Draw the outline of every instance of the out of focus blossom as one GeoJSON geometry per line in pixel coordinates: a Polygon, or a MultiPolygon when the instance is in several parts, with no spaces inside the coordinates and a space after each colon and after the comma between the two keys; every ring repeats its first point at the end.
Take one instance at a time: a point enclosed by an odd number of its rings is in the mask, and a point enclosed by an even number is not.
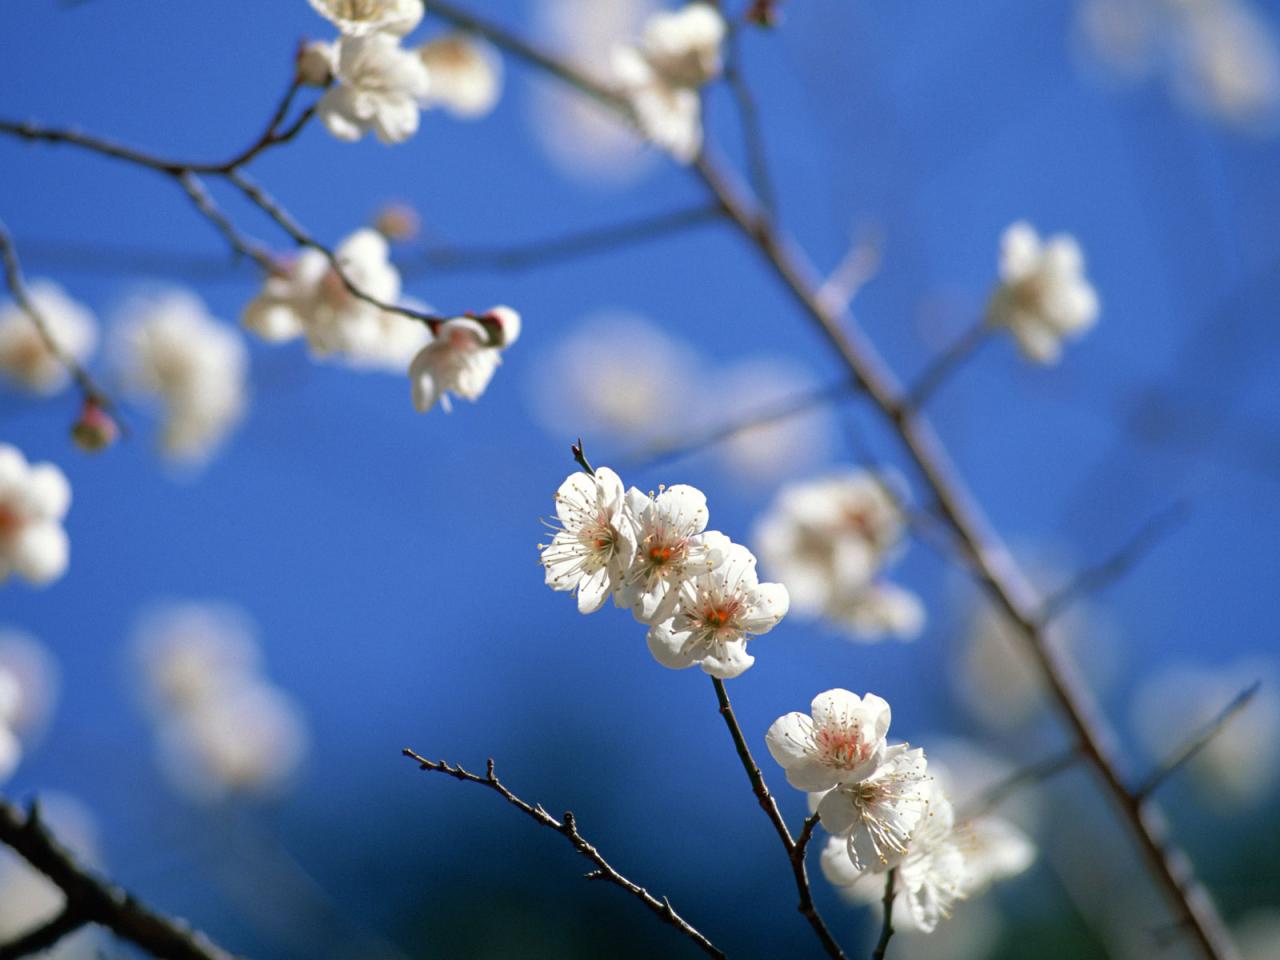
{"type": "Polygon", "coordinates": [[[521,316],[510,307],[498,306],[481,315],[469,315],[448,320],[439,325],[430,339],[417,353],[409,367],[413,403],[418,412],[427,412],[439,403],[447,413],[451,410],[450,394],[475,402],[483,394],[501,362],[501,352],[517,340],[521,329],[521,316]]]}
{"type": "Polygon", "coordinates": [[[114,444],[120,433],[119,424],[96,397],[89,396],[83,401],[80,414],[70,431],[73,442],[82,450],[89,452],[98,452],[114,444]]]}
{"type": "Polygon", "coordinates": [[[377,213],[372,224],[374,229],[388,240],[394,242],[402,242],[415,238],[421,230],[421,218],[416,209],[407,203],[393,202],[385,205],[377,213]]]}
{"type": "Polygon", "coordinates": [[[592,474],[577,472],[569,476],[557,491],[555,498],[558,527],[550,543],[543,546],[541,556],[547,584],[557,591],[571,591],[576,594],[580,613],[590,613],[599,609],[621,586],[635,559],[636,545],[635,525],[628,510],[622,482],[612,470],[601,466],[592,474]]]}
{"type": "Polygon", "coordinates": [[[424,11],[420,0],[310,0],[312,7],[337,27],[347,37],[362,37],[377,33],[384,33],[394,36],[404,36],[413,30],[422,19],[424,11]]]}
{"type": "Polygon", "coordinates": [[[1187,764],[1186,772],[1201,797],[1222,812],[1257,805],[1272,796],[1280,763],[1280,695],[1277,691],[1275,666],[1265,662],[1247,661],[1214,668],[1185,663],[1159,668],[1143,679],[1134,696],[1132,708],[1134,726],[1153,763],[1164,762],[1195,735],[1208,726],[1233,699],[1253,683],[1261,681],[1257,693],[1187,764]]]}
{"type": "Polygon", "coordinates": [[[45,585],[62,576],[69,562],[69,540],[61,523],[71,503],[71,488],[62,470],[50,463],[29,464],[21,451],[11,445],[0,443],[0,585],[15,573],[35,585],[45,585]]]}
{"type": "Polygon", "coordinates": [[[1280,955],[1280,908],[1272,907],[1251,910],[1232,926],[1231,934],[1242,960],[1271,960],[1280,955]]]}
{"type": "Polygon", "coordinates": [[[691,389],[699,359],[691,346],[668,335],[663,329],[638,315],[609,313],[591,317],[559,344],[552,355],[538,366],[531,390],[537,408],[549,430],[559,435],[571,432],[608,441],[613,440],[634,445],[664,437],[694,402],[691,389]]]}
{"type": "Polygon", "coordinates": [[[999,272],[1001,281],[989,304],[988,317],[991,323],[1008,328],[1026,357],[1038,363],[1051,364],[1059,360],[1064,339],[1079,337],[1096,322],[1099,310],[1097,295],[1085,276],[1083,254],[1074,238],[1062,233],[1043,241],[1029,223],[1019,222],[1008,227],[1002,236],[999,272]]]}
{"type": "Polygon", "coordinates": [[[922,629],[925,613],[917,596],[882,579],[881,573],[898,556],[907,525],[903,508],[904,485],[894,476],[856,468],[784,487],[755,529],[755,544],[768,570],[788,586],[797,612],[810,617],[820,617],[845,628],[854,639],[874,640],[889,636],[911,639],[922,629]]]}
{"type": "Polygon", "coordinates": [[[117,350],[123,375],[131,392],[158,400],[164,411],[161,445],[165,453],[175,460],[194,463],[206,461],[243,417],[248,403],[248,351],[236,331],[212,318],[200,298],[180,289],[134,299],[126,308],[118,331],[117,350]]]}
{"type": "Polygon", "coordinates": [[[441,36],[426,43],[417,49],[418,56],[426,66],[430,76],[430,91],[425,102],[427,106],[440,106],[460,117],[475,118],[489,113],[498,101],[502,87],[502,62],[496,51],[484,41],[465,33],[453,33],[441,36]]]}
{"type": "Polygon", "coordinates": [[[26,744],[40,738],[52,715],[59,695],[60,670],[57,662],[46,646],[29,634],[12,628],[0,628],[0,669],[16,682],[16,695],[0,713],[5,716],[5,724],[26,744]]]}
{"type": "MultiPolygon", "coordinates": [[[[51,350],[28,314],[15,302],[0,307],[0,375],[22,388],[41,394],[52,394],[64,388],[71,380],[66,367],[51,350]]],[[[28,286],[27,292],[33,308],[42,320],[51,338],[65,356],[82,365],[92,353],[98,342],[97,324],[92,312],[72,299],[54,282],[34,279],[28,286]]]]}
{"type": "Polygon", "coordinates": [[[297,703],[263,676],[260,651],[250,623],[239,610],[221,605],[190,603],[158,607],[142,619],[134,638],[134,656],[143,680],[143,694],[155,724],[157,753],[161,767],[179,791],[200,802],[217,802],[233,796],[271,796],[290,785],[308,749],[306,722],[297,703]]]}
{"type": "MultiPolygon", "coordinates": [[[[33,867],[6,848],[0,848],[0,942],[8,943],[54,919],[65,907],[65,896],[59,888],[33,867]]],[[[39,797],[41,819],[62,846],[69,850],[80,863],[97,869],[101,864],[96,825],[91,814],[77,801],[57,793],[41,793],[39,797]]],[[[39,955],[47,960],[100,960],[107,948],[106,938],[95,928],[88,927],[63,938],[54,946],[39,955]]]]}
{"type": "Polygon", "coordinates": [[[295,68],[298,81],[305,86],[321,88],[327,87],[332,81],[337,67],[337,43],[312,41],[303,43],[299,48],[295,60],[295,68]]]}
{"type": "Polygon", "coordinates": [[[395,37],[383,32],[343,38],[339,43],[334,83],[316,104],[316,114],[333,135],[340,140],[357,141],[371,130],[384,145],[404,142],[417,131],[419,124],[419,103],[430,93],[431,83],[427,68],[414,52],[403,49],[395,37]]]}
{"type": "Polygon", "coordinates": [[[388,310],[355,295],[343,278],[365,295],[382,304],[397,305],[401,300],[401,277],[391,260],[387,239],[378,231],[367,227],[347,236],[334,252],[340,273],[321,250],[307,249],[266,279],[262,292],[247,305],[241,319],[245,326],[270,342],[279,342],[304,337],[313,356],[339,358],[357,367],[404,372],[412,358],[431,337],[426,325],[401,313],[388,310]]]}

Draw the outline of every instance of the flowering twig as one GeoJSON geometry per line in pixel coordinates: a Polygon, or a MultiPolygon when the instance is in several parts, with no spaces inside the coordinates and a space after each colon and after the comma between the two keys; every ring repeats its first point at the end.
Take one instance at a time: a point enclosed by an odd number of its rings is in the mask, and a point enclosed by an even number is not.
{"type": "Polygon", "coordinates": [[[10,847],[60,889],[66,899],[66,907],[58,919],[8,945],[0,957],[22,957],[47,948],[57,941],[54,935],[64,936],[87,924],[101,925],[118,937],[163,960],[234,960],[231,955],[185,924],[155,912],[118,887],[86,871],[45,827],[34,804],[25,813],[0,798],[0,841],[10,847]]]}
{"type": "Polygon", "coordinates": [[[883,899],[883,916],[880,936],[872,954],[873,960],[884,960],[889,942],[895,931],[892,923],[893,907],[895,896],[895,885],[897,870],[892,868],[886,873],[885,888],[883,899]]]}
{"type": "Polygon", "coordinates": [[[1134,791],[1135,799],[1141,802],[1162,785],[1166,780],[1189,762],[1219,734],[1224,730],[1231,720],[1249,704],[1261,688],[1261,681],[1256,681],[1235,696],[1213,719],[1194,735],[1167,760],[1151,773],[1134,791]]]}
{"type": "Polygon", "coordinates": [[[1078,597],[1096,592],[1118,579],[1139,563],[1160,540],[1187,519],[1190,507],[1184,502],[1176,502],[1151,518],[1116,552],[1096,565],[1081,571],[1066,585],[1051,595],[1042,603],[1038,622],[1046,626],[1058,616],[1078,597]]]}
{"type": "Polygon", "coordinates": [[[724,960],[725,954],[677,912],[666,897],[659,898],[621,874],[607,862],[598,849],[586,840],[578,830],[574,815],[567,810],[559,821],[547,813],[540,804],[530,804],[514,794],[496,777],[493,759],[488,760],[485,775],[474,774],[457,765],[451,765],[444,761],[432,761],[407,748],[401,751],[424,771],[441,773],[458,780],[477,784],[490,789],[539,824],[564,836],[578,852],[596,866],[586,877],[605,881],[620,887],[638,899],[663,922],[674,927],[691,940],[708,956],[724,960]]]}
{"type": "Polygon", "coordinates": [[[810,924],[828,956],[836,960],[844,960],[845,954],[827,928],[813,901],[804,860],[804,851],[816,822],[814,816],[807,820],[801,834],[804,843],[800,844],[793,837],[752,755],[733,710],[723,681],[713,676],[712,680],[719,706],[719,711],[725,722],[758,802],[776,831],[790,862],[799,898],[798,909],[810,924]]]}
{"type": "Polygon", "coordinates": [[[58,343],[45,319],[28,294],[14,242],[5,225],[0,221],[0,257],[3,261],[6,284],[15,302],[30,321],[46,348],[73,379],[85,400],[97,404],[115,415],[116,406],[105,391],[99,387],[85,368],[58,343]]]}
{"type": "Polygon", "coordinates": [[[904,404],[908,409],[915,410],[921,408],[943,382],[977,351],[988,339],[992,328],[989,322],[984,318],[971,326],[950,346],[931,361],[907,393],[904,404]]]}

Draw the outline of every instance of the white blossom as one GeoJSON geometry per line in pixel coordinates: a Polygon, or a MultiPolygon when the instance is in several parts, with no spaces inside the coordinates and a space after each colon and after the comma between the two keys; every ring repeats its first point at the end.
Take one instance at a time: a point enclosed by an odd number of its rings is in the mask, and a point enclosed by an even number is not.
{"type": "Polygon", "coordinates": [[[56,661],[44,645],[26,633],[17,630],[0,628],[0,780],[10,773],[20,758],[40,736],[50,717],[58,694],[59,670],[56,661]]]}
{"type": "Polygon", "coordinates": [[[429,95],[431,83],[427,68],[415,53],[401,48],[396,38],[384,32],[345,37],[339,43],[334,85],[330,87],[317,103],[316,113],[332,134],[340,140],[356,141],[372,130],[382,143],[393,144],[405,141],[417,131],[419,123],[419,102],[429,95]]]}
{"type": "Polygon", "coordinates": [[[502,61],[490,45],[466,33],[452,33],[435,38],[418,48],[417,53],[430,74],[430,91],[426,101],[427,106],[440,106],[461,117],[472,118],[488,114],[497,103],[502,87],[502,61]]]}
{"type": "Polygon", "coordinates": [[[846,850],[854,869],[880,871],[897,865],[908,850],[912,835],[926,812],[930,795],[929,783],[926,773],[927,762],[922,750],[899,744],[886,749],[883,763],[871,774],[856,782],[841,783],[821,797],[817,804],[817,812],[825,829],[844,840],[846,850]]]}
{"type": "Polygon", "coordinates": [[[469,315],[448,320],[440,324],[429,341],[412,360],[409,370],[414,406],[420,412],[428,412],[438,401],[447,412],[451,411],[450,393],[474,402],[483,394],[501,362],[501,351],[515,342],[521,332],[520,314],[508,307],[498,305],[482,315],[469,315]]]}
{"type": "Polygon", "coordinates": [[[691,88],[702,86],[716,78],[722,72],[721,49],[727,27],[720,12],[706,2],[694,2],[677,11],[661,11],[650,17],[645,25],[640,48],[646,60],[668,83],[691,88]]]}
{"type": "Polygon", "coordinates": [[[634,487],[627,491],[627,507],[636,525],[637,547],[636,558],[619,593],[619,604],[630,608],[641,623],[654,623],[671,618],[678,600],[679,588],[690,578],[714,569],[721,561],[728,539],[717,533],[703,535],[709,518],[705,495],[693,486],[678,484],[662,490],[656,496],[646,495],[634,487]]]}
{"type": "Polygon", "coordinates": [[[772,756],[785,770],[788,782],[798,789],[810,792],[827,790],[842,782],[860,780],[872,773],[883,762],[887,748],[886,737],[892,713],[889,704],[870,692],[861,698],[845,689],[832,689],[813,698],[810,716],[793,711],[773,722],[766,735],[766,742],[772,756]]]}
{"type": "Polygon", "coordinates": [[[376,33],[385,33],[394,36],[403,36],[412,31],[422,19],[424,11],[421,0],[310,0],[311,6],[332,23],[346,36],[361,37],[376,33]]]}
{"type": "Polygon", "coordinates": [[[341,274],[321,251],[308,249],[267,277],[262,292],[248,304],[241,318],[244,325],[268,341],[279,342],[304,337],[314,357],[340,357],[354,366],[404,371],[412,358],[431,337],[424,323],[356,296],[342,277],[367,296],[385,305],[401,302],[401,277],[391,261],[388,240],[376,230],[364,228],[348,236],[333,252],[341,274]]]}
{"type": "Polygon", "coordinates": [[[247,405],[248,351],[238,333],[210,317],[201,299],[183,290],[174,290],[134,300],[126,309],[116,344],[127,385],[136,394],[157,399],[165,409],[161,444],[167,455],[181,461],[198,462],[206,460],[244,416],[247,405]]]}
{"type": "MultiPolygon", "coordinates": [[[[746,548],[718,535],[720,542],[712,546],[713,553],[720,553],[719,562],[713,566],[714,556],[703,560],[704,570],[679,584],[674,616],[669,620],[653,623],[648,634],[649,649],[658,661],[669,668],[682,669],[697,664],[706,672],[720,679],[737,677],[754,663],[754,657],[745,651],[750,638],[769,632],[785,615],[789,604],[786,588],[777,583],[758,583],[755,558],[746,548]]],[[[638,563],[647,548],[643,537],[637,552],[638,563]]]]}
{"type": "Polygon", "coordinates": [[[61,523],[71,503],[71,488],[62,470],[50,463],[29,464],[21,451],[11,445],[0,443],[0,585],[15,573],[35,585],[45,585],[62,576],[69,562],[69,541],[61,523]]]}
{"type": "Polygon", "coordinates": [[[621,480],[608,467],[600,467],[592,474],[580,471],[570,475],[557,491],[555,498],[558,527],[550,543],[542,547],[541,560],[546,569],[546,583],[557,591],[576,591],[580,613],[594,612],[619,588],[636,555],[636,534],[621,480]]]}
{"type": "Polygon", "coordinates": [[[251,625],[241,611],[231,606],[201,602],[166,603],[150,610],[140,620],[134,635],[133,650],[144,685],[143,695],[151,709],[162,716],[217,697],[219,691],[242,684],[257,674],[261,666],[261,654],[251,625]]]}
{"type": "Polygon", "coordinates": [[[877,579],[859,590],[853,590],[834,599],[825,614],[833,622],[848,628],[852,639],[870,642],[890,637],[909,641],[919,635],[926,621],[926,611],[918,595],[894,583],[877,579]]]}
{"type": "Polygon", "coordinates": [[[0,665],[0,784],[7,780],[18,766],[23,754],[22,743],[13,728],[13,722],[19,710],[22,694],[18,678],[10,671],[0,665]]]}
{"type": "Polygon", "coordinates": [[[1043,241],[1027,222],[1017,222],[1007,228],[1002,237],[999,272],[1001,281],[988,306],[988,322],[1009,328],[1026,357],[1038,363],[1053,364],[1060,358],[1063,339],[1078,337],[1095,324],[1100,309],[1097,295],[1085,276],[1083,256],[1076,239],[1061,233],[1043,241]]]}
{"type": "MultiPolygon", "coordinates": [[[[36,393],[51,394],[63,389],[71,380],[65,366],[51,350],[28,314],[15,302],[0,307],[0,373],[19,386],[36,393]]],[[[93,315],[86,307],[72,299],[55,283],[45,280],[34,280],[28,284],[27,294],[33,308],[39,316],[53,341],[64,355],[82,365],[92,353],[98,342],[97,324],[93,315]]]]}
{"type": "Polygon", "coordinates": [[[963,858],[965,871],[962,886],[964,896],[974,896],[984,891],[992,883],[1018,875],[1028,869],[1036,858],[1036,847],[1029,837],[1011,821],[997,816],[985,815],[972,818],[956,825],[953,840],[963,858]]]}

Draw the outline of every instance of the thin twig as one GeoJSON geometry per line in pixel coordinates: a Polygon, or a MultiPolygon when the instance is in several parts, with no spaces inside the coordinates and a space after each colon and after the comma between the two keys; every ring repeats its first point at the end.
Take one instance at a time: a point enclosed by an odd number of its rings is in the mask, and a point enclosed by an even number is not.
{"type": "Polygon", "coordinates": [[[1081,751],[1075,747],[1018,770],[994,784],[958,813],[957,820],[966,821],[986,814],[995,809],[1012,795],[1024,787],[1043,782],[1075,765],[1083,759],[1081,751]]]}
{"type": "Polygon", "coordinates": [[[890,869],[886,875],[884,896],[882,900],[883,906],[883,916],[880,935],[877,943],[872,953],[873,960],[884,960],[890,940],[895,931],[892,922],[895,893],[896,869],[890,869]]]}
{"type": "MultiPolygon", "coordinates": [[[[234,960],[231,955],[185,924],[155,912],[118,887],[86,871],[45,827],[34,804],[26,813],[0,798],[0,841],[10,847],[60,889],[66,898],[65,912],[88,923],[101,925],[120,938],[163,960],[234,960]]],[[[64,925],[70,926],[69,916],[64,925]]]]}
{"type": "Polygon", "coordinates": [[[432,761],[407,748],[401,751],[424,771],[441,773],[458,780],[477,784],[491,790],[539,824],[564,836],[578,852],[596,866],[586,877],[606,881],[618,886],[638,899],[663,922],[674,927],[700,947],[707,955],[724,960],[725,954],[712,944],[710,940],[676,912],[666,897],[659,898],[621,874],[607,862],[598,849],[587,841],[578,830],[574,815],[566,810],[560,820],[550,816],[540,804],[530,804],[512,793],[496,776],[494,761],[489,759],[485,775],[474,774],[457,765],[451,765],[444,761],[432,761]]]}
{"type": "Polygon", "coordinates": [[[770,173],[764,137],[755,97],[746,79],[742,64],[741,46],[736,25],[730,24],[727,33],[727,54],[725,58],[723,76],[735,102],[743,137],[749,179],[763,209],[770,218],[775,217],[777,210],[776,190],[770,173]]]}
{"type": "Polygon", "coordinates": [[[197,208],[214,226],[238,255],[252,259],[265,273],[275,270],[275,264],[268,253],[258,244],[242,235],[215,203],[199,177],[194,174],[184,172],[177,177],[179,183],[197,208]]]}
{"type": "Polygon", "coordinates": [[[65,908],[51,919],[14,940],[0,946],[0,960],[14,960],[43,953],[53,948],[62,940],[86,926],[89,920],[71,908],[65,908]]]}
{"type": "Polygon", "coordinates": [[[1235,696],[1213,719],[1194,735],[1167,760],[1152,772],[1134,791],[1135,799],[1141,802],[1153,793],[1170,777],[1187,764],[1219,734],[1223,731],[1232,719],[1246,707],[1259,691],[1261,680],[1254,682],[1235,696]]]}
{"type": "Polygon", "coordinates": [[[826,926],[813,902],[804,859],[804,849],[815,825],[807,820],[802,832],[805,846],[801,846],[793,838],[764,780],[763,775],[751,752],[736,718],[723,681],[713,676],[712,681],[716,694],[720,713],[726,724],[743,767],[746,772],[756,799],[777,833],[791,865],[799,898],[798,909],[810,924],[828,956],[836,960],[843,960],[845,954],[826,926]]]}
{"type": "Polygon", "coordinates": [[[1101,562],[1078,573],[1070,582],[1047,598],[1042,604],[1038,619],[1042,626],[1046,626],[1054,620],[1079,597],[1095,593],[1119,579],[1136,565],[1166,536],[1187,520],[1190,510],[1186,502],[1176,502],[1152,517],[1116,552],[1101,562]]]}
{"type": "Polygon", "coordinates": [[[864,230],[862,235],[853,241],[842,259],[823,282],[817,294],[819,300],[830,312],[842,312],[848,310],[857,294],[876,273],[879,268],[881,254],[880,249],[881,242],[876,230],[864,230]]]}
{"type": "Polygon", "coordinates": [[[907,393],[903,403],[908,409],[919,410],[944,381],[978,350],[987,341],[992,327],[985,318],[971,326],[949,347],[929,364],[907,393]]]}

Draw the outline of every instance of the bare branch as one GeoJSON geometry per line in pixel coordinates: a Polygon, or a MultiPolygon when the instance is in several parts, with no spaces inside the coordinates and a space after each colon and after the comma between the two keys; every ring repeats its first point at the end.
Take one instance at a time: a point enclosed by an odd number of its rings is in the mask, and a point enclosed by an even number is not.
{"type": "Polygon", "coordinates": [[[1261,688],[1261,680],[1253,683],[1239,693],[1219,712],[1217,716],[1191,737],[1173,755],[1150,774],[1134,792],[1135,799],[1141,803],[1174,774],[1188,763],[1216,737],[1220,734],[1235,716],[1248,706],[1261,688]]]}
{"type": "MultiPolygon", "coordinates": [[[[231,955],[185,924],[155,912],[121,889],[87,872],[66,849],[61,846],[40,820],[37,808],[33,805],[26,814],[0,798],[0,841],[9,846],[62,891],[67,901],[62,926],[68,932],[73,919],[103,926],[120,938],[163,960],[234,960],[231,955]]],[[[12,957],[24,956],[20,953],[8,953],[12,957]]]]}
{"type": "Polygon", "coordinates": [[[559,821],[548,814],[540,804],[532,805],[512,793],[496,776],[494,760],[488,759],[485,775],[474,774],[457,765],[451,765],[444,761],[430,761],[407,747],[402,754],[416,762],[421,770],[440,773],[458,780],[477,784],[491,790],[539,824],[564,836],[578,852],[596,867],[586,875],[588,879],[603,880],[618,886],[638,899],[663,922],[674,927],[695,943],[709,956],[724,960],[725,954],[713,945],[707,938],[676,912],[666,897],[659,899],[644,888],[625,877],[609,864],[599,850],[585,839],[578,830],[574,815],[567,810],[559,821]]]}
{"type": "Polygon", "coordinates": [[[878,271],[881,257],[880,240],[875,230],[868,230],[852,242],[844,257],[822,284],[817,293],[818,300],[831,312],[842,312],[848,310],[855,296],[878,271]]]}
{"type": "Polygon", "coordinates": [[[987,814],[996,808],[1012,795],[1024,787],[1043,782],[1083,760],[1083,755],[1079,749],[1074,747],[1061,753],[1016,771],[990,787],[958,814],[958,820],[965,821],[987,814]]]}
{"type": "Polygon", "coordinates": [[[89,921],[70,908],[65,908],[50,920],[16,939],[0,946],[0,960],[14,960],[42,953],[56,946],[61,940],[83,928],[89,921]]]}
{"type": "Polygon", "coordinates": [[[903,402],[906,408],[916,410],[922,407],[943,382],[977,351],[988,340],[992,327],[985,318],[969,328],[948,348],[930,363],[909,390],[903,402]]]}
{"type": "Polygon", "coordinates": [[[185,171],[177,177],[179,183],[197,208],[214,226],[238,255],[252,259],[263,271],[270,272],[276,268],[270,256],[260,245],[243,236],[214,202],[198,176],[185,171]]]}
{"type": "Polygon", "coordinates": [[[736,25],[730,22],[726,40],[727,52],[724,63],[723,76],[735,102],[743,136],[749,180],[763,210],[771,217],[776,215],[777,201],[776,192],[769,169],[764,136],[754,95],[747,81],[742,64],[741,46],[736,25]]]}
{"type": "Polygon", "coordinates": [[[873,960],[884,960],[889,942],[895,931],[892,923],[893,907],[895,896],[896,869],[891,869],[886,873],[885,888],[883,899],[883,916],[880,936],[872,954],[873,960]]]}
{"type": "Polygon", "coordinates": [[[1190,514],[1189,506],[1184,502],[1176,502],[1151,518],[1116,552],[1098,564],[1082,571],[1065,586],[1044,600],[1038,619],[1041,625],[1046,626],[1054,620],[1079,597],[1095,593],[1116,581],[1136,566],[1161,540],[1184,522],[1190,514]]]}
{"type": "Polygon", "coordinates": [[[810,818],[814,823],[807,821],[802,831],[803,845],[794,840],[764,780],[762,772],[753,757],[734,713],[723,681],[713,676],[712,680],[719,706],[719,711],[727,726],[739,757],[757,800],[777,833],[791,865],[799,898],[798,909],[810,924],[828,956],[836,960],[844,960],[845,954],[826,926],[813,902],[804,859],[804,851],[817,818],[810,818]]]}

